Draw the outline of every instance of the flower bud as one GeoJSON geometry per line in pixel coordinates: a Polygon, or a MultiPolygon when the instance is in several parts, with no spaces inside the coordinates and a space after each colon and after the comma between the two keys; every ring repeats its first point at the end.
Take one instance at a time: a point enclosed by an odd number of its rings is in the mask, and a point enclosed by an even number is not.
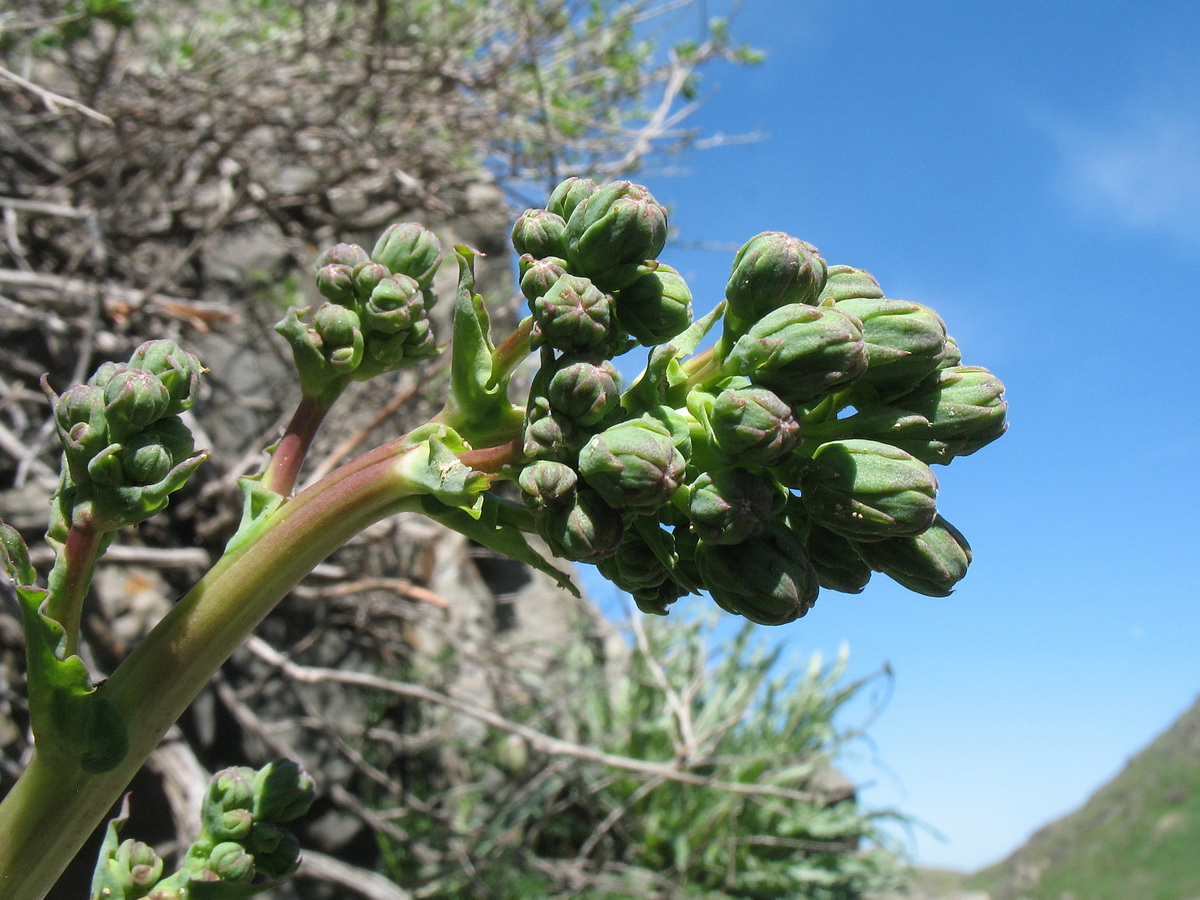
{"type": "Polygon", "coordinates": [[[511,233],[512,245],[519,255],[529,254],[536,259],[551,257],[564,257],[566,250],[566,223],[562,217],[543,209],[527,209],[517,220],[511,233]]]}
{"type": "Polygon", "coordinates": [[[537,531],[556,556],[572,561],[595,563],[613,554],[619,545],[624,529],[621,515],[606,503],[594,491],[577,489],[569,503],[561,507],[547,510],[536,518],[537,531]]]}
{"type": "Polygon", "coordinates": [[[762,534],[735,545],[699,543],[696,549],[696,563],[704,587],[720,607],[759,624],[771,625],[784,624],[804,615],[814,605],[819,589],[818,579],[800,543],[782,525],[772,524],[762,534]]]}
{"type": "Polygon", "coordinates": [[[306,813],[314,800],[315,786],[312,779],[304,769],[292,760],[282,759],[269,763],[257,772],[253,784],[255,796],[254,814],[256,821],[283,822],[290,821],[306,813]]]}
{"type": "Polygon", "coordinates": [[[407,276],[415,280],[423,291],[429,291],[442,258],[442,248],[436,236],[419,223],[401,223],[389,226],[379,238],[370,256],[371,260],[385,266],[391,274],[407,276]]]}
{"type": "Polygon", "coordinates": [[[352,272],[352,276],[355,296],[357,300],[364,301],[369,297],[382,280],[389,277],[393,274],[385,265],[371,261],[367,261],[355,266],[352,272]]]}
{"type": "Polygon", "coordinates": [[[532,311],[532,303],[552,288],[561,276],[567,273],[567,261],[560,257],[546,257],[538,260],[527,254],[519,258],[520,286],[523,296],[530,302],[532,311]]]}
{"type": "Polygon", "coordinates": [[[906,588],[925,595],[937,597],[949,596],[955,586],[965,575],[972,558],[971,548],[961,533],[939,515],[931,527],[919,535],[893,538],[856,545],[858,553],[871,568],[884,573],[906,588]]]}
{"type": "Polygon", "coordinates": [[[316,285],[320,293],[329,300],[336,303],[349,306],[355,302],[356,296],[353,267],[345,264],[331,263],[318,269],[315,278],[316,285]]]}
{"type": "Polygon", "coordinates": [[[867,544],[856,544],[816,523],[809,523],[803,543],[821,587],[845,593],[857,594],[863,590],[871,577],[871,567],[866,564],[856,550],[856,546],[867,546],[867,544]]]}
{"type": "Polygon", "coordinates": [[[75,470],[76,465],[83,466],[97,453],[104,449],[109,443],[108,429],[105,414],[104,390],[98,386],[89,384],[72,386],[56,399],[54,405],[55,422],[74,477],[80,480],[75,470]]]}
{"type": "Polygon", "coordinates": [[[732,340],[747,332],[755,323],[776,309],[791,304],[815,305],[826,280],[826,264],[815,247],[808,243],[780,232],[764,232],[751,239],[737,252],[726,288],[727,307],[724,315],[727,339],[732,340]]]}
{"type": "Polygon", "coordinates": [[[117,871],[122,875],[121,880],[126,888],[127,896],[138,897],[142,896],[162,878],[164,863],[152,847],[140,841],[128,839],[119,844],[115,860],[117,871]]]}
{"type": "Polygon", "coordinates": [[[665,342],[683,332],[692,322],[692,294],[686,282],[673,267],[661,264],[653,271],[643,275],[616,294],[615,301],[617,319],[620,327],[646,346],[654,346],[665,342]]]}
{"type": "Polygon", "coordinates": [[[535,321],[532,339],[535,346],[544,344],[558,350],[567,351],[598,349],[610,344],[615,332],[612,297],[599,290],[589,279],[564,273],[544,294],[536,298],[531,304],[535,321]]]}
{"type": "Polygon", "coordinates": [[[351,309],[331,303],[323,303],[313,317],[313,329],[322,341],[321,353],[333,369],[344,374],[352,373],[361,364],[364,350],[364,339],[359,316],[351,309]]]}
{"type": "Polygon", "coordinates": [[[343,265],[352,268],[371,259],[363,247],[355,244],[339,243],[322,252],[315,261],[318,269],[330,265],[343,265]]]}
{"type": "Polygon", "coordinates": [[[1001,436],[1007,428],[1007,403],[1003,398],[1005,385],[994,375],[983,367],[955,366],[937,370],[935,374],[909,394],[895,401],[896,405],[922,416],[929,424],[928,437],[953,444],[956,455],[967,455],[1001,436]]]}
{"type": "Polygon", "coordinates": [[[591,178],[571,177],[563,181],[553,190],[547,203],[546,211],[559,215],[565,222],[569,219],[576,207],[598,190],[597,184],[591,178]]]}
{"type": "Polygon", "coordinates": [[[361,323],[366,329],[391,335],[410,328],[424,314],[423,297],[416,280],[404,275],[386,277],[377,284],[364,304],[361,313],[361,323]]]}
{"type": "Polygon", "coordinates": [[[266,877],[276,881],[286,878],[294,873],[298,867],[301,849],[297,838],[289,832],[282,832],[273,849],[266,851],[259,851],[254,854],[254,862],[256,869],[266,877]]]}
{"type": "Polygon", "coordinates": [[[152,485],[164,479],[174,464],[169,452],[152,437],[142,434],[137,434],[128,439],[124,445],[114,444],[94,457],[88,465],[89,478],[96,484],[115,487],[152,485]]]}
{"type": "Polygon", "coordinates": [[[867,370],[868,357],[858,320],[834,308],[819,308],[802,304],[788,304],[764,316],[736,341],[722,364],[726,374],[747,376],[756,384],[770,389],[788,403],[801,404],[855,381],[867,370]]]}
{"type": "Polygon", "coordinates": [[[882,299],[884,294],[877,280],[864,270],[842,265],[828,267],[826,283],[817,300],[817,305],[831,305],[839,301],[855,298],[882,299]]]}
{"type": "Polygon", "coordinates": [[[527,458],[566,461],[573,461],[582,438],[580,429],[564,414],[552,411],[544,399],[531,403],[528,408],[525,426],[523,452],[527,458]]]}
{"type": "Polygon", "coordinates": [[[246,883],[252,880],[255,873],[255,857],[251,855],[237,842],[225,842],[217,845],[209,854],[208,868],[215,873],[221,881],[237,883],[246,883]]]}
{"type": "Polygon", "coordinates": [[[209,820],[208,824],[210,837],[216,842],[229,841],[244,841],[249,834],[254,823],[254,815],[249,809],[232,809],[220,813],[209,820]]]}
{"type": "Polygon", "coordinates": [[[550,408],[577,425],[586,428],[601,423],[620,408],[620,374],[609,360],[590,354],[567,354],[556,362],[549,379],[546,395],[550,408]]]}
{"type": "Polygon", "coordinates": [[[755,473],[740,467],[730,467],[702,473],[686,490],[686,498],[682,507],[700,539],[707,544],[736,544],[762,533],[772,518],[782,510],[786,492],[768,475],[755,473]]]}
{"type": "Polygon", "coordinates": [[[717,394],[708,415],[709,422],[718,450],[727,459],[753,465],[772,466],[793,452],[801,441],[801,425],[792,406],[766,387],[749,386],[740,388],[729,388],[717,394]]]}
{"type": "Polygon", "coordinates": [[[608,580],[618,587],[630,593],[655,589],[670,578],[670,572],[658,556],[647,543],[630,530],[625,536],[613,555],[597,564],[598,571],[608,580]]]}
{"type": "Polygon", "coordinates": [[[621,510],[654,512],[668,502],[682,480],[686,464],[667,427],[649,415],[614,424],[591,439],[580,452],[578,470],[587,483],[610,505],[621,510]]]}
{"type": "Polygon", "coordinates": [[[910,390],[937,368],[946,351],[946,330],[942,319],[929,307],[901,300],[860,298],[838,301],[834,308],[857,318],[862,324],[863,338],[869,359],[869,366],[860,383],[871,388],[877,395],[886,398],[910,390]]]}
{"type": "Polygon", "coordinates": [[[646,261],[655,259],[664,247],[667,231],[667,212],[644,187],[627,181],[617,181],[601,187],[575,207],[567,222],[567,259],[572,271],[590,278],[603,290],[617,290],[631,284],[641,273],[640,268],[646,261]]]}
{"type": "Polygon", "coordinates": [[[128,368],[112,377],[104,389],[105,408],[104,413],[110,439],[119,441],[137,433],[166,414],[171,402],[170,392],[154,374],[142,369],[128,368]]]}
{"type": "Polygon", "coordinates": [[[196,357],[169,340],[154,340],[143,343],[135,350],[129,362],[130,367],[151,372],[167,390],[170,398],[165,415],[177,415],[191,407],[198,393],[199,381],[203,368],[196,357]]]}
{"type": "Polygon", "coordinates": [[[202,809],[202,821],[206,822],[217,817],[225,811],[236,809],[253,810],[254,802],[254,780],[256,773],[254,769],[247,767],[231,767],[215,773],[209,783],[202,809]]]}
{"type": "Polygon", "coordinates": [[[664,616],[668,614],[668,607],[690,592],[674,580],[669,578],[656,586],[629,591],[641,613],[664,616]]]}
{"type": "Polygon", "coordinates": [[[858,439],[827,442],[818,447],[802,477],[801,494],[806,510],[813,521],[843,536],[857,540],[871,540],[919,534],[932,524],[936,515],[937,479],[927,465],[905,452],[887,444],[858,439]]]}
{"type": "Polygon", "coordinates": [[[578,480],[577,472],[564,463],[551,460],[538,460],[523,468],[518,478],[518,484],[521,489],[523,498],[527,506],[537,512],[545,509],[560,508],[570,503],[578,480]]]}

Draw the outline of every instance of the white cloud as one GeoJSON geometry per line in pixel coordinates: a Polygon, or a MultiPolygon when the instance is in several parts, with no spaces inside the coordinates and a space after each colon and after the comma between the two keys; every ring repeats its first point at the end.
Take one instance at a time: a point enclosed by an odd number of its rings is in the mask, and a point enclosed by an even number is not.
{"type": "Polygon", "coordinates": [[[1120,117],[1103,127],[1060,122],[1043,124],[1058,144],[1064,166],[1063,188],[1070,201],[1089,217],[1104,220],[1107,224],[1165,234],[1192,246],[1200,245],[1200,111],[1194,107],[1159,108],[1143,107],[1120,117]]]}

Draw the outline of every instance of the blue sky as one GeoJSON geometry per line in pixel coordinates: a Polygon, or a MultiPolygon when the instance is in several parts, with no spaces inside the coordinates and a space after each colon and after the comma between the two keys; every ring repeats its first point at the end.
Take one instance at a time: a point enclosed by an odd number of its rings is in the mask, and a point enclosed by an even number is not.
{"type": "MultiPolygon", "coordinates": [[[[720,299],[732,253],[694,248],[697,241],[736,246],[762,230],[783,230],[816,244],[828,261],[868,268],[890,295],[931,304],[945,317],[969,364],[987,366],[1007,383],[1011,429],[998,443],[939,470],[941,510],[970,538],[977,560],[954,597],[939,600],[906,593],[880,576],[859,596],[826,592],[806,619],[770,632],[800,658],[850,645],[852,674],[866,674],[888,661],[896,674],[890,698],[859,758],[845,761],[869,805],[898,807],[940,832],[917,831],[913,848],[918,862],[972,869],[1002,858],[1040,825],[1075,808],[1192,702],[1200,690],[1200,604],[1195,579],[1200,434],[1195,353],[1200,324],[1200,3],[1005,3],[746,0],[734,23],[734,34],[769,54],[759,68],[719,66],[704,77],[705,104],[691,123],[706,133],[766,133],[763,142],[698,151],[638,176],[671,209],[676,241],[662,256],[687,276],[702,311],[720,299]]],[[[709,0],[708,13],[721,15],[729,5],[709,0]]]]}

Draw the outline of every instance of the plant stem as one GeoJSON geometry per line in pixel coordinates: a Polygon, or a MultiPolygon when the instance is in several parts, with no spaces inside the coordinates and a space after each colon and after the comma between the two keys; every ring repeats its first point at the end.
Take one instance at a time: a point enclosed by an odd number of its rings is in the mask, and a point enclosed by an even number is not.
{"type": "Polygon", "coordinates": [[[301,468],[313,441],[324,419],[340,392],[339,390],[332,397],[303,395],[282,437],[274,449],[262,477],[262,485],[268,489],[285,497],[289,496],[294,488],[301,468]]]}
{"type": "Polygon", "coordinates": [[[71,525],[49,578],[51,587],[48,597],[47,614],[64,628],[65,642],[61,656],[65,658],[77,654],[83,605],[91,584],[95,567],[106,537],[94,526],[89,515],[71,525]]]}
{"type": "Polygon", "coordinates": [[[404,456],[412,450],[399,441],[373,452],[310,487],[263,520],[243,544],[217,562],[121,664],[101,689],[116,705],[129,730],[129,754],[114,770],[97,775],[84,773],[74,760],[35,752],[29,767],[0,806],[0,894],[6,900],[41,900],[95,827],[99,824],[171,724],[179,718],[210,677],[283,596],[319,562],[361,530],[389,515],[416,505],[417,490],[404,473],[404,456]]]}

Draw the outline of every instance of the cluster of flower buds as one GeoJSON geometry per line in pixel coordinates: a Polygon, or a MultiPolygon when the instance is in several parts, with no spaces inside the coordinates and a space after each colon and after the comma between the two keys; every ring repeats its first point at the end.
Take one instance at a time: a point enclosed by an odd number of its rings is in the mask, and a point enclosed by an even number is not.
{"type": "Polygon", "coordinates": [[[196,358],[169,340],[154,340],[137,347],[128,363],[104,363],[87,383],[73,387],[56,397],[49,391],[65,460],[60,501],[73,509],[84,503],[95,526],[103,533],[141,522],[167,505],[168,495],[182,487],[207,454],[195,451],[192,435],[179,416],[196,400],[201,366],[196,358]]]}
{"type": "Polygon", "coordinates": [[[719,606],[760,623],[780,624],[806,614],[821,587],[856,594],[878,570],[918,593],[944,597],[964,575],[972,554],[966,540],[936,510],[937,479],[929,466],[972,453],[1001,435],[1007,426],[1002,383],[984,368],[964,366],[939,314],[922,304],[887,298],[871,274],[848,266],[828,266],[814,246],[779,232],[760,233],[737,253],[722,304],[710,315],[693,323],[691,294],[680,273],[656,260],[668,231],[666,213],[645,188],[622,181],[603,186],[573,177],[554,190],[545,209],[526,210],[511,233],[542,359],[527,406],[524,436],[525,463],[516,477],[542,537],[559,557],[596,564],[603,575],[631,594],[642,610],[661,614],[684,594],[706,591],[719,606]],[[642,375],[625,391],[611,358],[639,344],[653,348],[642,375]],[[705,335],[722,316],[723,328],[712,347],[696,352],[705,335]]]}
{"type": "Polygon", "coordinates": [[[310,310],[292,308],[276,327],[291,346],[305,395],[316,397],[335,395],[351,380],[364,380],[381,373],[412,365],[437,353],[428,315],[436,300],[432,283],[442,258],[441,244],[431,232],[417,223],[399,223],[386,228],[370,254],[357,244],[338,244],[323,253],[317,262],[316,286],[326,300],[313,313],[310,322],[302,319],[310,310]]]}
{"type": "Polygon", "coordinates": [[[285,760],[269,764],[259,771],[244,767],[225,769],[212,777],[202,806],[200,838],[189,849],[180,868],[164,878],[164,862],[149,845],[130,839],[119,841],[117,832],[125,819],[114,820],[93,877],[92,896],[121,900],[177,900],[197,896],[221,900],[238,900],[266,890],[296,870],[300,848],[294,834],[280,826],[306,813],[315,795],[312,779],[295,763],[285,760]]]}

